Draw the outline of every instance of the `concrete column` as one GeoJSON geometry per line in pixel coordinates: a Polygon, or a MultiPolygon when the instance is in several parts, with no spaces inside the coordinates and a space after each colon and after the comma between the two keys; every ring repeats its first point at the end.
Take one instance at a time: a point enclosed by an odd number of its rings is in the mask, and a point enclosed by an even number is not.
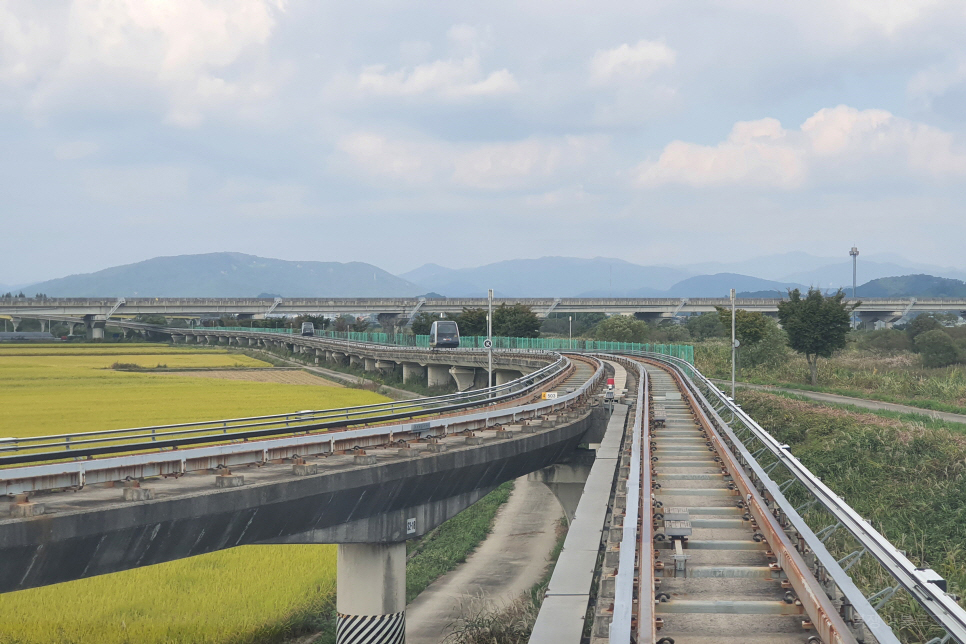
{"type": "Polygon", "coordinates": [[[403,363],[403,381],[407,382],[411,380],[420,381],[420,382],[425,381],[426,375],[426,368],[416,363],[403,363]]]}
{"type": "Polygon", "coordinates": [[[362,357],[354,355],[349,355],[349,367],[363,368],[365,365],[365,361],[362,357]]]}
{"type": "Polygon", "coordinates": [[[184,342],[185,336],[180,335],[176,334],[172,334],[171,338],[172,344],[176,344],[180,342],[184,342]]]}
{"type": "Polygon", "coordinates": [[[373,372],[377,370],[377,360],[372,358],[364,358],[365,371],[369,372],[373,372]]]}
{"type": "Polygon", "coordinates": [[[217,342],[217,338],[215,336],[209,335],[204,335],[206,343],[210,345],[215,343],[217,342]]]}
{"type": "Polygon", "coordinates": [[[458,391],[467,391],[473,387],[475,379],[476,369],[472,367],[467,367],[451,366],[449,372],[456,382],[458,391]]]}
{"type": "Polygon", "coordinates": [[[436,387],[448,385],[450,380],[449,368],[445,365],[438,365],[430,364],[427,367],[428,378],[427,376],[427,383],[429,387],[436,387]]]}
{"type": "Polygon", "coordinates": [[[406,549],[405,542],[393,543],[362,543],[340,544],[338,548],[337,591],[337,644],[405,644],[406,549]]]}
{"type": "Polygon", "coordinates": [[[100,320],[93,320],[89,328],[91,332],[89,339],[96,340],[103,340],[105,335],[105,322],[100,320]]]}
{"type": "Polygon", "coordinates": [[[11,317],[11,320],[14,332],[18,331],[20,325],[23,319],[15,317],[11,317]]]}
{"type": "Polygon", "coordinates": [[[378,360],[375,363],[375,367],[382,373],[386,375],[392,374],[397,364],[394,361],[378,360]]]}
{"type": "Polygon", "coordinates": [[[502,385],[520,377],[520,373],[515,371],[505,370],[494,370],[494,385],[502,385]]]}

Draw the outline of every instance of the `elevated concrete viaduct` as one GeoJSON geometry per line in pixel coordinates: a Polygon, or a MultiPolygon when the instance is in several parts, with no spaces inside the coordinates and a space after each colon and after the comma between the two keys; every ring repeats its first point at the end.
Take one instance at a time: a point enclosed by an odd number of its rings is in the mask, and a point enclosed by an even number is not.
{"type": "MultiPolygon", "coordinates": [[[[335,317],[342,315],[383,315],[384,319],[408,321],[417,311],[453,316],[468,308],[486,308],[487,300],[483,298],[285,298],[268,299],[246,298],[51,298],[38,300],[30,298],[2,298],[0,302],[0,315],[19,317],[38,317],[83,319],[88,325],[105,321],[113,316],[157,315],[193,318],[233,315],[243,319],[308,314],[335,317]]],[[[731,306],[728,297],[716,298],[500,298],[494,301],[497,306],[520,304],[528,306],[538,315],[598,312],[609,314],[637,315],[644,318],[659,319],[715,311],[717,307],[731,306]]],[[[966,298],[859,298],[857,313],[885,323],[898,312],[966,311],[966,298]]],[[[776,316],[779,298],[741,298],[737,300],[737,307],[776,316]]]]}
{"type": "MultiPolygon", "coordinates": [[[[351,366],[370,372],[390,373],[399,369],[404,380],[416,380],[431,387],[455,383],[459,392],[487,385],[487,353],[483,350],[441,351],[411,347],[368,344],[289,334],[277,334],[261,332],[223,331],[213,334],[203,329],[172,329],[160,327],[150,327],[153,332],[169,335],[174,343],[198,343],[246,347],[279,348],[295,353],[306,353],[315,357],[316,361],[351,366]]],[[[494,384],[503,384],[547,365],[547,354],[497,350],[494,353],[494,384]]],[[[145,329],[150,328],[137,323],[117,322],[123,328],[145,329]]]]}

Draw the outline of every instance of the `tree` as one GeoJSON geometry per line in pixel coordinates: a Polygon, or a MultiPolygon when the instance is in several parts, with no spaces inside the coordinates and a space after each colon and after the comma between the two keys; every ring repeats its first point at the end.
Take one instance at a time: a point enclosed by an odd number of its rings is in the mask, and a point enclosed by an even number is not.
{"type": "Polygon", "coordinates": [[[384,333],[391,335],[395,334],[395,330],[397,326],[401,326],[400,323],[401,321],[398,314],[392,313],[379,313],[377,317],[378,322],[384,333]]]}
{"type": "MultiPolygon", "coordinates": [[[[735,312],[735,327],[736,337],[742,345],[752,345],[761,341],[765,336],[768,330],[768,323],[766,317],[760,312],[752,312],[737,308],[735,312]]],[[[716,306],[720,322],[725,332],[725,337],[730,337],[731,321],[731,309],[716,306]]]]}
{"type": "Polygon", "coordinates": [[[414,335],[428,335],[431,329],[432,323],[440,319],[440,315],[423,311],[414,316],[411,325],[411,330],[414,335]]]}
{"type": "Polygon", "coordinates": [[[350,330],[350,326],[356,321],[352,316],[346,315],[342,315],[336,319],[333,323],[333,330],[337,332],[346,332],[350,330]]]}
{"type": "Polygon", "coordinates": [[[351,331],[356,332],[365,332],[369,329],[370,323],[369,319],[365,317],[358,317],[350,326],[351,331]]]}
{"type": "Polygon", "coordinates": [[[795,351],[804,355],[809,366],[812,385],[817,385],[817,361],[819,357],[829,358],[836,351],[845,347],[850,325],[850,316],[852,308],[844,302],[845,293],[840,288],[835,295],[826,297],[819,289],[809,288],[807,295],[803,298],[799,289],[789,290],[789,299],[778,303],[778,316],[781,324],[788,336],[788,344],[795,351]]]}
{"type": "Polygon", "coordinates": [[[645,343],[650,335],[650,330],[646,322],[628,316],[614,315],[599,323],[595,330],[595,339],[604,341],[645,343]]]}
{"type": "Polygon", "coordinates": [[[942,330],[943,326],[936,318],[930,315],[919,315],[911,322],[906,326],[906,333],[910,341],[913,345],[915,351],[918,351],[915,341],[920,334],[936,330],[942,330]]]}
{"type": "Polygon", "coordinates": [[[493,313],[493,332],[494,336],[538,338],[541,321],[535,313],[528,306],[521,304],[515,304],[511,306],[502,303],[493,313]]]}
{"type": "MultiPolygon", "coordinates": [[[[483,336],[487,334],[487,310],[480,308],[472,309],[464,308],[462,312],[455,319],[462,335],[469,336],[483,336]]],[[[496,331],[494,327],[494,335],[496,331]]]]}
{"type": "Polygon", "coordinates": [[[956,363],[960,358],[960,353],[953,339],[944,331],[940,329],[935,329],[919,334],[915,340],[916,350],[921,354],[924,367],[944,367],[956,363]]]}
{"type": "MultiPolygon", "coordinates": [[[[690,333],[693,339],[698,341],[727,335],[725,327],[720,318],[718,313],[711,312],[707,312],[697,316],[691,316],[687,321],[686,326],[690,333]]],[[[728,328],[730,331],[730,314],[729,312],[728,328]]]]}

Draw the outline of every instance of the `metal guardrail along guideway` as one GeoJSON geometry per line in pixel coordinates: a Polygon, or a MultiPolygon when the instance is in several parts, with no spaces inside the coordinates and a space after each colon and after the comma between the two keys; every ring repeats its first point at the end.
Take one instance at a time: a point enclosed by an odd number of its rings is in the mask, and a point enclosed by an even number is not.
{"type": "MultiPolygon", "coordinates": [[[[756,539],[766,546],[772,571],[785,591],[786,613],[802,612],[803,626],[814,631],[808,642],[897,644],[901,641],[878,612],[899,589],[909,593],[932,622],[934,634],[927,644],[966,643],[966,611],[946,591],[945,582],[931,570],[918,568],[807,469],[792,454],[689,363],[666,355],[636,354],[632,357],[659,368],[672,377],[690,414],[701,430],[704,445],[677,430],[666,432],[672,417],[669,402],[658,406],[652,398],[650,425],[666,426],[651,436],[646,424],[639,435],[658,477],[649,479],[644,468],[637,473],[638,480],[653,490],[651,513],[660,518],[652,523],[644,515],[642,525],[658,527],[654,542],[641,538],[636,549],[640,588],[638,594],[617,593],[610,633],[611,642],[673,642],[670,631],[647,633],[648,620],[662,627],[662,616],[686,610],[717,611],[722,607],[690,605],[661,590],[662,578],[654,579],[654,592],[648,596],[645,571],[651,567],[652,559],[671,542],[676,550],[675,576],[688,569],[688,554],[703,546],[687,534],[701,526],[738,527],[742,522],[754,528],[756,539]],[[733,506],[743,519],[712,522],[700,516],[704,508],[672,508],[656,501],[671,494],[695,495],[695,490],[674,489],[675,480],[692,476],[723,479],[729,492],[711,489],[702,493],[734,499],[733,506]],[[861,557],[871,558],[895,579],[895,586],[863,593],[847,573],[861,557]],[[661,469],[681,463],[703,449],[712,452],[721,474],[672,475],[668,481],[661,469]],[[858,548],[844,556],[832,554],[826,546],[830,534],[845,529],[858,548]],[[826,519],[824,527],[816,527],[820,509],[826,519]],[[656,608],[653,619],[648,619],[644,606],[656,608]],[[683,519],[673,513],[687,510],[683,519]],[[671,528],[684,530],[673,535],[671,528]]],[[[773,610],[732,601],[734,611],[773,610]]],[[[628,478],[628,507],[634,483],[628,478]]],[[[630,506],[624,521],[633,516],[630,506]]],[[[703,572],[691,569],[685,576],[703,572]]],[[[685,427],[680,418],[673,424],[685,427]]]]}

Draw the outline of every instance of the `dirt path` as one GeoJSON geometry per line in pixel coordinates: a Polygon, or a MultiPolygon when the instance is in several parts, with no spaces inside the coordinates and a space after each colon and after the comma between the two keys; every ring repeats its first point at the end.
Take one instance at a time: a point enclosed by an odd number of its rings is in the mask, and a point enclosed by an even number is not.
{"type": "MultiPolygon", "coordinates": [[[[736,383],[737,387],[769,392],[783,392],[800,396],[819,402],[850,405],[871,410],[888,411],[910,414],[918,414],[945,421],[966,424],[966,414],[961,414],[931,410],[912,406],[821,392],[793,389],[768,385],[760,385],[748,383],[736,383]]],[[[713,380],[717,385],[730,384],[720,380],[713,380]]]]}
{"type": "Polygon", "coordinates": [[[492,533],[468,558],[466,562],[433,583],[407,607],[407,644],[438,644],[450,633],[464,605],[478,606],[480,600],[499,606],[514,600],[542,579],[556,540],[556,527],[563,514],[559,504],[545,485],[522,478],[517,479],[512,494],[496,515],[492,533]]]}

